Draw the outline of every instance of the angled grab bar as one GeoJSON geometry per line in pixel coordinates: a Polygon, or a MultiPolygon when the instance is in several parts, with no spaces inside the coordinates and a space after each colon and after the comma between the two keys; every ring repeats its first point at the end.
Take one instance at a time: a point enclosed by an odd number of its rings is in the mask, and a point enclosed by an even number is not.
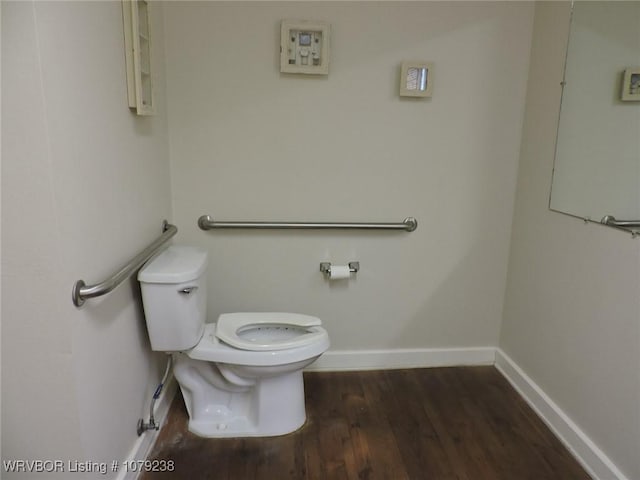
{"type": "Polygon", "coordinates": [[[214,221],[212,217],[208,215],[204,215],[198,218],[198,225],[202,230],[219,229],[365,229],[370,230],[374,229],[414,231],[417,227],[417,220],[412,217],[408,217],[401,223],[354,223],[332,222],[319,222],[315,223],[301,222],[242,222],[236,221],[230,222],[218,221],[214,221]]]}
{"type": "Polygon", "coordinates": [[[167,241],[177,233],[177,227],[164,220],[162,226],[163,233],[158,238],[139,253],[118,271],[102,282],[92,285],[88,285],[82,280],[78,280],[74,285],[72,293],[72,299],[75,306],[79,307],[83,305],[86,299],[105,295],[113,290],[136,270],[141,267],[144,263],[162,248],[167,241]]]}
{"type": "Polygon", "coordinates": [[[607,215],[602,218],[601,223],[607,225],[618,227],[631,228],[640,228],[640,220],[617,220],[613,215],[607,215]]]}

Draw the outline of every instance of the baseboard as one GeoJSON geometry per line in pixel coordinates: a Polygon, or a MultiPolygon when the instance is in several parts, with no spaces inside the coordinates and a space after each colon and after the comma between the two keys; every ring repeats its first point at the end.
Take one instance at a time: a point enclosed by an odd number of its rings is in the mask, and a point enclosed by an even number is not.
{"type": "Polygon", "coordinates": [[[495,366],[528,403],[531,407],[595,480],[629,480],[597,446],[523,370],[504,352],[498,348],[495,353],[495,366]]]}
{"type": "Polygon", "coordinates": [[[449,348],[415,349],[375,350],[357,350],[327,351],[305,370],[309,371],[341,371],[436,367],[483,365],[493,365],[495,360],[495,347],[475,347],[473,348],[449,348]]]}
{"type": "MultiPolygon", "coordinates": [[[[170,375],[169,379],[165,385],[162,393],[154,408],[154,417],[157,423],[162,426],[166,419],[171,404],[176,392],[177,387],[177,383],[174,377],[170,375]]],[[[149,430],[142,435],[139,436],[125,461],[132,462],[146,460],[157,438],[159,431],[153,430],[149,430]]],[[[135,480],[141,472],[129,471],[134,469],[128,469],[121,466],[116,480],[135,480]]]]}

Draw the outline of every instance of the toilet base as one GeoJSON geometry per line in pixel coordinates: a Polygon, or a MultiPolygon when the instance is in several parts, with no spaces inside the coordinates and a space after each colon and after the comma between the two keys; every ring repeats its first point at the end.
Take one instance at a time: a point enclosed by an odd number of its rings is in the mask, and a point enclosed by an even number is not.
{"type": "Polygon", "coordinates": [[[284,435],[292,432],[303,426],[306,420],[303,377],[301,369],[271,377],[256,378],[253,387],[231,385],[221,374],[215,363],[192,359],[182,354],[176,354],[174,370],[189,414],[188,430],[199,436],[210,438],[241,437],[260,437],[284,435]]]}

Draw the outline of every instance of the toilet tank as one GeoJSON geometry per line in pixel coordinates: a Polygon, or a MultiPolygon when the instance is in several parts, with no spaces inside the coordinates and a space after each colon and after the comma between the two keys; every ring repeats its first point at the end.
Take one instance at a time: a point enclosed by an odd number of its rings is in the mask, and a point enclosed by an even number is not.
{"type": "Polygon", "coordinates": [[[195,247],[172,245],[146,263],[137,275],[140,283],[145,316],[152,350],[157,351],[182,351],[194,347],[203,335],[206,316],[206,278],[207,252],[195,247]]]}

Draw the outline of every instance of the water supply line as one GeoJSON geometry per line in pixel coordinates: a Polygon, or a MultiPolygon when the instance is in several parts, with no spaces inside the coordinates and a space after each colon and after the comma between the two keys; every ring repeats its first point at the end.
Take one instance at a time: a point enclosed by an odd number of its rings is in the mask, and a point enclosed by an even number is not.
{"type": "Polygon", "coordinates": [[[155,423],[154,413],[155,401],[159,398],[165,384],[168,378],[171,369],[172,363],[172,357],[169,353],[168,360],[164,375],[161,381],[158,385],[154,393],[151,401],[150,408],[149,422],[145,424],[143,418],[139,418],[137,425],[137,433],[139,437],[148,430],[159,430],[159,425],[155,423]]]}

